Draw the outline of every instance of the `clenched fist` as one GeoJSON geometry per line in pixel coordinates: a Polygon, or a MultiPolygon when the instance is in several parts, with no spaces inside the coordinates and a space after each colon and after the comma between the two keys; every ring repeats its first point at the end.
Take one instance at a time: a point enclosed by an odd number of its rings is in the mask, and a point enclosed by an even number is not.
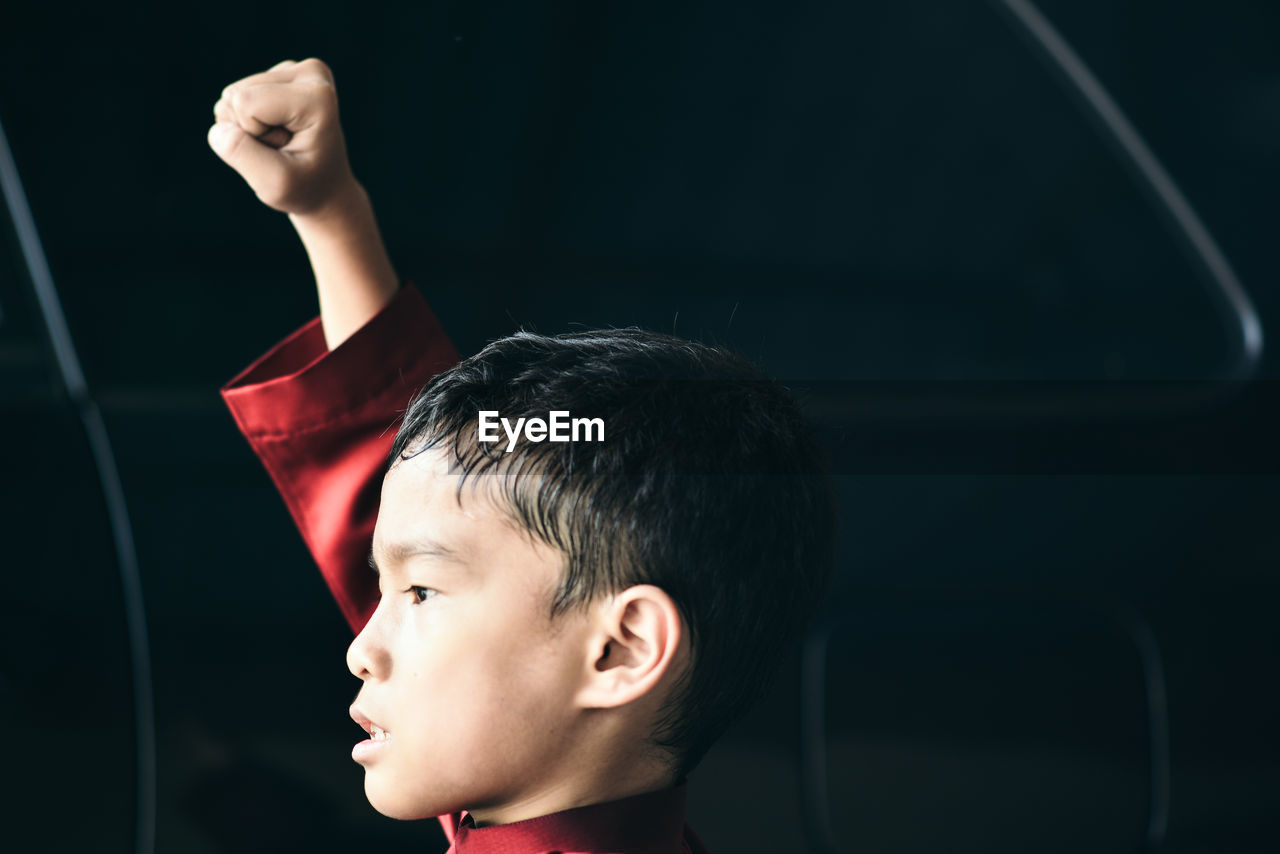
{"type": "Polygon", "coordinates": [[[210,148],[245,179],[259,199],[275,210],[300,215],[318,213],[348,197],[356,183],[349,164],[339,119],[337,98],[332,72],[321,60],[312,58],[299,62],[285,60],[266,71],[243,78],[227,86],[214,107],[216,122],[207,134],[210,148]]]}

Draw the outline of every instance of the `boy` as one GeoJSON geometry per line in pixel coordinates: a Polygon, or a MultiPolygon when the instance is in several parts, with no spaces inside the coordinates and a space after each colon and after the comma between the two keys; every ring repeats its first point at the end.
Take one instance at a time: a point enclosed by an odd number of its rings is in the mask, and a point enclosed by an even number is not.
{"type": "Polygon", "coordinates": [[[522,333],[495,342],[462,363],[414,287],[401,285],[379,238],[370,203],[347,164],[331,71],[317,59],[284,63],[230,85],[215,106],[209,144],[269,206],[288,213],[312,261],[321,314],[234,379],[222,392],[238,424],[270,472],[356,636],[347,665],[363,684],[350,714],[372,736],[354,747],[371,804],[388,816],[409,819],[438,816],[457,854],[491,851],[696,852],[706,850],[684,822],[683,779],[723,729],[750,705],[816,608],[830,571],[832,510],[818,452],[793,402],[750,363],[722,350],[638,330],[605,330],[550,338],[522,333]],[[393,438],[389,429],[415,390],[423,385],[393,438]]]}

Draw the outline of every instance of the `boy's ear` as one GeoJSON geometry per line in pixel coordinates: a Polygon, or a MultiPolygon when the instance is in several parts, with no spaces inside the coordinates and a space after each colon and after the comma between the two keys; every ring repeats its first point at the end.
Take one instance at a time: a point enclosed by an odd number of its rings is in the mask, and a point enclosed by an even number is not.
{"type": "Polygon", "coordinates": [[[588,669],[577,699],[582,708],[615,708],[631,702],[651,692],[672,668],[681,646],[683,627],[677,606],[666,592],[654,585],[637,585],[626,589],[600,604],[596,611],[596,627],[591,634],[588,652],[588,669]]]}

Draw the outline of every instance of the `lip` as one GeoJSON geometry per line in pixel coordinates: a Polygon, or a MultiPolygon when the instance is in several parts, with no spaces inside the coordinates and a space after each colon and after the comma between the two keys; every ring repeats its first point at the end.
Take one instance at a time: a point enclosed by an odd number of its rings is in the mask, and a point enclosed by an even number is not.
{"type": "Polygon", "coordinates": [[[359,706],[353,704],[349,709],[349,714],[353,721],[368,733],[370,733],[371,729],[375,724],[363,711],[359,706]]]}
{"type": "MultiPolygon", "coordinates": [[[[359,763],[370,761],[389,746],[390,738],[389,735],[384,739],[376,741],[371,738],[367,738],[355,744],[352,749],[352,759],[359,763]]],[[[348,712],[355,723],[370,734],[373,727],[378,725],[373,721],[356,705],[352,705],[348,712]]]]}

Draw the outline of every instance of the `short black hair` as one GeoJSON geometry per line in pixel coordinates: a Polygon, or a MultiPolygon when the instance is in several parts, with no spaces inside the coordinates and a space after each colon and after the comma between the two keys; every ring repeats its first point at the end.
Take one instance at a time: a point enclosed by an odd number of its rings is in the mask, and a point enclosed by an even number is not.
{"type": "Polygon", "coordinates": [[[671,754],[679,778],[690,772],[718,736],[762,695],[818,607],[831,576],[835,512],[823,451],[793,398],[751,361],[727,349],[629,327],[546,336],[524,331],[496,341],[433,379],[411,402],[393,443],[388,465],[432,447],[449,448],[464,481],[473,474],[505,474],[501,496],[518,525],[567,555],[567,568],[551,604],[551,616],[636,584],[652,584],[666,591],[678,606],[691,638],[691,665],[675,688],[651,738],[671,754]],[[505,419],[545,417],[553,410],[604,420],[604,442],[520,442],[507,454],[505,435],[499,444],[478,441],[478,412],[495,410],[505,419]]]}

